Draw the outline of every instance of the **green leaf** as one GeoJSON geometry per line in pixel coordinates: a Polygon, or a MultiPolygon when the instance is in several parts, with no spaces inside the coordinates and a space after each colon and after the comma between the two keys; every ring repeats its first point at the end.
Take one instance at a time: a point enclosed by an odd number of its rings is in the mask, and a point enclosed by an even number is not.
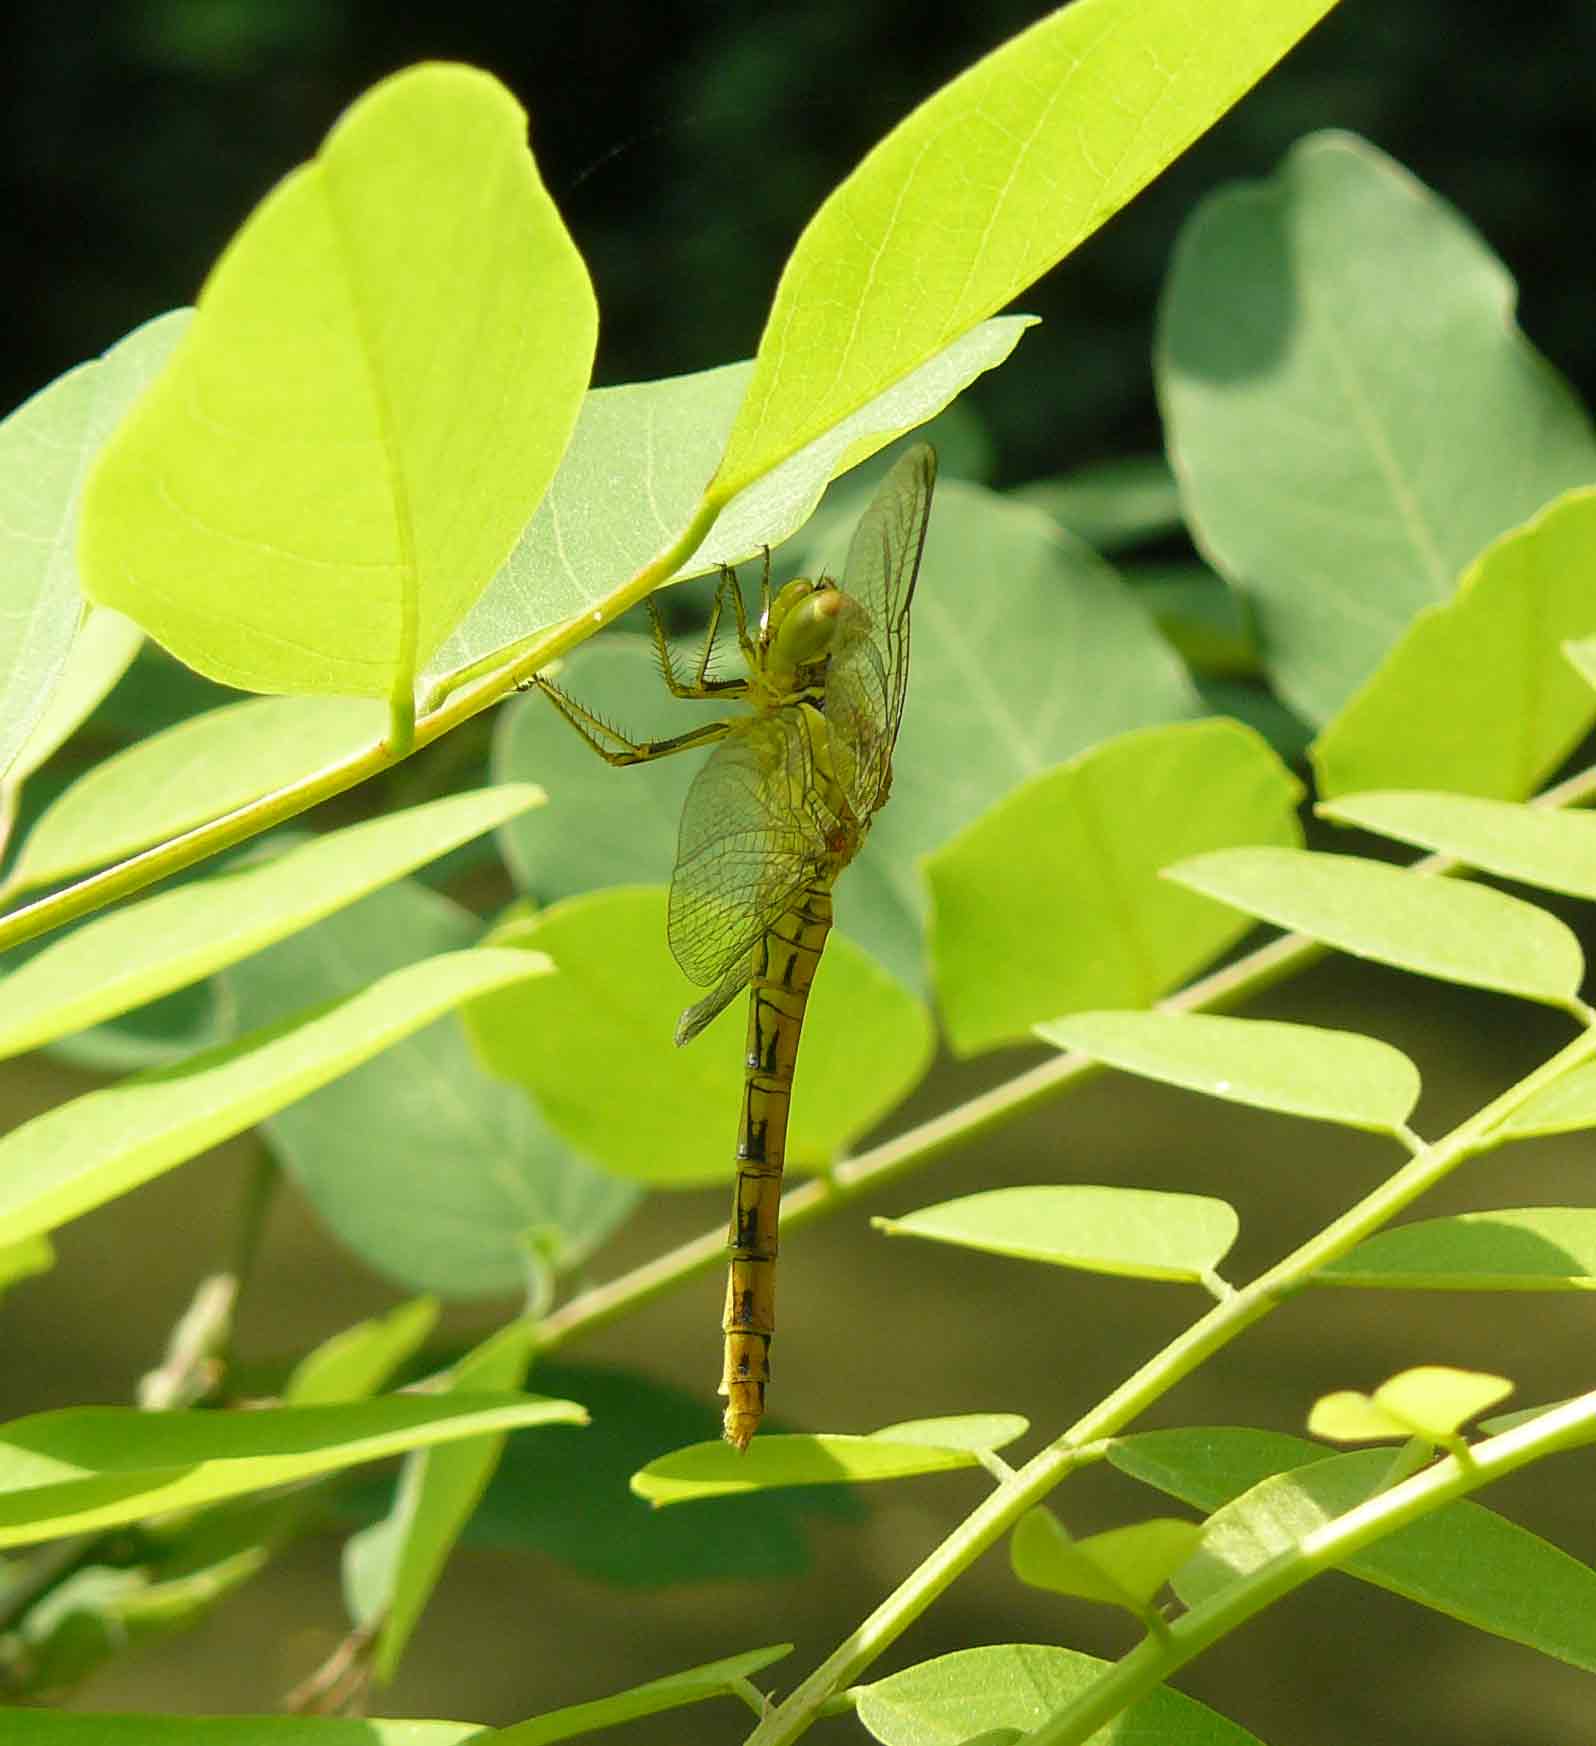
{"type": "Polygon", "coordinates": [[[923,977],[921,861],[983,815],[996,797],[1109,737],[1199,713],[1200,705],[1187,673],[1131,590],[1110,566],[1035,510],[979,487],[948,479],[937,486],[913,617],[913,656],[904,719],[895,756],[892,798],[872,827],[869,844],[838,887],[840,920],[912,987],[923,977]]]}
{"type": "MultiPolygon", "coordinates": [[[[1274,687],[1301,716],[1324,724],[1373,671],[1419,610],[1449,598],[1460,573],[1488,542],[1596,472],[1596,446],[1584,409],[1515,326],[1513,282],[1470,225],[1371,144],[1343,134],[1320,134],[1297,145],[1273,181],[1232,188],[1209,198],[1182,234],[1163,304],[1157,359],[1168,441],[1193,534],[1211,563],[1255,603],[1274,687]]],[[[1428,738],[1480,729],[1457,696],[1428,738]]]]}
{"type": "Polygon", "coordinates": [[[264,1567],[268,1555],[265,1546],[253,1546],[179,1576],[161,1578],[146,1568],[87,1564],[76,1569],[28,1609],[7,1648],[25,1646],[17,1659],[25,1668],[25,1690],[60,1693],[83,1680],[102,1662],[137,1650],[162,1637],[193,1630],[210,1610],[264,1567]]]}
{"type": "Polygon", "coordinates": [[[1422,847],[1498,876],[1578,897],[1596,899],[1596,816],[1448,793],[1397,790],[1355,794],[1315,807],[1320,816],[1422,847]]]}
{"type": "MultiPolygon", "coordinates": [[[[1232,1499],[1242,1498],[1233,1517],[1222,1518],[1202,1550],[1181,1572],[1177,1590],[1188,1605],[1195,1604],[1380,1490],[1390,1479],[1392,1451],[1381,1449],[1323,1458],[1322,1446],[1276,1433],[1227,1428],[1145,1433],[1115,1441],[1108,1455],[1113,1466],[1203,1511],[1215,1511],[1232,1499]]],[[[1454,1618],[1586,1669],[1596,1670],[1596,1572],[1484,1506],[1466,1500],[1452,1503],[1353,1555],[1338,1568],[1454,1618]]]]}
{"type": "MultiPolygon", "coordinates": [[[[0,1016],[0,1056],[15,1054],[142,1005],[279,941],[542,800],[540,791],[521,784],[455,795],[329,833],[249,870],[191,882],[95,919],[43,949],[3,981],[8,1019],[0,1016]]],[[[300,1007],[317,998],[313,990],[300,997],[300,1007]]]]}
{"type": "Polygon", "coordinates": [[[1143,604],[1152,612],[1160,630],[1196,676],[1206,679],[1243,679],[1261,674],[1261,659],[1255,632],[1242,599],[1205,566],[1193,564],[1138,565],[1126,572],[1143,604]]]}
{"type": "Polygon", "coordinates": [[[1244,848],[1203,855],[1167,869],[1167,877],[1289,931],[1302,932],[1346,953],[1441,979],[1495,990],[1551,1005],[1566,1006],[1575,1001],[1584,969],[1578,940],[1561,921],[1526,902],[1480,886],[1424,876],[1355,857],[1281,848],[1244,848]]]}
{"type": "Polygon", "coordinates": [[[980,1465],[979,1453],[995,1445],[988,1439],[1017,1423],[1023,1432],[1026,1422],[1013,1415],[979,1415],[949,1421],[948,1443],[931,1442],[937,1421],[916,1421],[902,1428],[888,1427],[868,1435],[761,1435],[743,1452],[721,1441],[699,1443],[653,1460],[631,1477],[631,1491],[657,1508],[691,1500],[795,1486],[847,1484],[884,1481],[980,1465]]]}
{"type": "Polygon", "coordinates": [[[1201,1281],[1231,1248],[1239,1228],[1235,1211],[1223,1201],[1200,1196],[1113,1187],[1061,1186],[1008,1188],[982,1192],[920,1210],[897,1219],[873,1218],[873,1227],[889,1235],[913,1236],[996,1254],[1121,1276],[1183,1282],[1201,1281]]]}
{"type": "Polygon", "coordinates": [[[1456,1437],[1463,1424],[1511,1395],[1514,1385],[1503,1377],[1444,1366],[1421,1366],[1400,1373],[1369,1394],[1344,1390],[1319,1398],[1309,1413],[1308,1428],[1312,1435],[1338,1442],[1417,1437],[1435,1445],[1456,1437]]]}
{"type": "Polygon", "coordinates": [[[382,708],[364,699],[298,697],[250,700],[208,711],[133,745],[94,766],[45,810],[24,844],[9,883],[15,890],[48,883],[119,859],[219,817],[376,743],[385,730],[382,708]]]}
{"type": "Polygon", "coordinates": [[[1374,1234],[1346,1255],[1318,1269],[1312,1283],[1412,1290],[1596,1290],[1596,1210],[1579,1207],[1533,1207],[1466,1213],[1402,1225],[1374,1234]]]}
{"type": "Polygon", "coordinates": [[[148,1715],[0,1708],[0,1722],[9,1746],[464,1746],[467,1740],[487,1746],[480,1724],[439,1721],[273,1716],[225,1716],[197,1718],[166,1714],[148,1715]]]}
{"type": "Polygon", "coordinates": [[[1010,1539],[1011,1567],[1019,1580],[1037,1588],[1122,1607],[1140,1615],[1171,1574],[1191,1556],[1203,1534],[1200,1524],[1173,1518],[1154,1518],[1075,1541],[1050,1510],[1037,1507],[1021,1518],[1010,1539]]]}
{"type": "MultiPolygon", "coordinates": [[[[945,1022],[954,1048],[965,1053],[1028,1037],[1032,1025],[1073,1010],[1150,1004],[1241,937],[1246,929],[1221,910],[1170,887],[1158,874],[1169,862],[1203,849],[1243,842],[1298,843],[1298,784],[1257,734],[1230,721],[1208,721],[1127,734],[1029,782],[928,858],[925,867],[932,898],[931,951],[945,1022]]],[[[946,770],[946,756],[929,769],[946,770]]]]}
{"type": "Polygon", "coordinates": [[[1576,638],[1564,642],[1562,652],[1569,663],[1581,677],[1587,686],[1596,689],[1596,637],[1582,639],[1576,638]]]}
{"type": "Polygon", "coordinates": [[[81,556],[90,593],[125,612],[197,670],[244,689],[408,698],[414,676],[487,585],[532,514],[564,450],[588,380],[597,316],[587,273],[534,169],[520,105],[487,73],[438,63],[401,72],[363,95],[334,126],[316,158],[278,183],[230,243],[201,292],[196,318],[170,366],[108,446],[88,483],[81,556]]]}
{"type": "MultiPolygon", "coordinates": [[[[554,798],[555,810],[539,830],[511,820],[500,832],[501,850],[521,889],[533,893],[542,904],[616,885],[659,882],[672,870],[685,795],[702,762],[697,756],[666,757],[622,771],[609,770],[541,695],[528,695],[500,707],[495,725],[492,770],[496,781],[523,779],[515,773],[537,772],[537,782],[554,798]]],[[[727,713],[724,705],[670,699],[660,680],[652,645],[645,637],[616,632],[583,644],[561,667],[557,682],[587,709],[627,733],[644,738],[676,733],[727,713]]]]}
{"type": "Polygon", "coordinates": [[[1587,1062],[1569,1071],[1531,1096],[1490,1134],[1492,1140],[1513,1140],[1573,1131],[1596,1125],[1596,1062],[1587,1062]]]}
{"type": "Polygon", "coordinates": [[[792,1645],[782,1644],[737,1655],[673,1674],[598,1700],[561,1709],[496,1731],[493,1737],[496,1746],[545,1746],[646,1716],[735,1693],[735,1685],[791,1653],[792,1645]]]}
{"type": "Polygon", "coordinates": [[[1329,0],[1243,0],[1228,8],[1224,32],[1202,29],[1178,0],[1096,0],[1052,13],[978,62],[912,112],[827,199],[802,234],[782,274],[747,394],[712,490],[731,496],[1014,298],[1128,200],[1218,117],[1329,8],[1329,0]]]}
{"type": "MultiPolygon", "coordinates": [[[[753,366],[740,363],[685,376],[594,390],[587,394],[569,447],[545,499],[486,593],[427,666],[428,677],[436,680],[527,639],[530,632],[588,613],[679,536],[692,518],[721,455],[753,366]]],[[[987,321],[743,492],[730,504],[675,575],[676,581],[738,563],[784,541],[807,520],[832,476],[860,462],[898,435],[938,413],[977,376],[1005,361],[1034,317],[1012,316],[987,321]]]]}
{"type": "Polygon", "coordinates": [[[1167,461],[1161,454],[1116,458],[1084,466],[1061,478],[1032,482],[1010,493],[1017,500],[1040,508],[1061,526],[1105,556],[1183,531],[1178,486],[1167,461]]]}
{"type": "MultiPolygon", "coordinates": [[[[528,1090],[554,1129],[587,1156],[628,1179],[673,1188],[727,1179],[743,1079],[743,1003],[737,1002],[685,1051],[672,1042],[676,1015],[695,994],[668,954],[663,890],[624,888],[562,902],[515,931],[514,941],[547,954],[557,967],[543,998],[494,998],[475,1002],[464,1016],[469,1034],[488,1069],[528,1090]]],[[[822,957],[805,1021],[788,1138],[788,1167],[822,1168],[899,1102],[922,1076],[932,1057],[932,1028],[924,1008],[846,938],[833,936],[822,957]]]]}
{"type": "Polygon", "coordinates": [[[419,1298],[395,1308],[386,1315],[365,1320],[324,1341],[298,1361],[282,1389],[282,1400],[289,1405],[312,1405],[367,1398],[388,1382],[397,1368],[418,1351],[436,1325],[439,1307],[434,1299],[419,1298]]]}
{"type": "MultiPolygon", "coordinates": [[[[183,1058],[223,1040],[227,1031],[217,1005],[215,984],[207,979],[184,987],[103,1024],[56,1039],[45,1047],[58,1059],[91,1072],[112,1075],[175,1064],[183,1058]]],[[[77,930],[71,928],[37,943],[42,951],[77,930]]],[[[22,960],[35,942],[28,942],[17,954],[22,960]]]]}
{"type": "Polygon", "coordinates": [[[1016,1440],[1029,1429],[1029,1421],[1019,1414],[987,1413],[904,1421],[883,1427],[872,1434],[875,1438],[896,1443],[920,1443],[941,1448],[960,1448],[978,1452],[999,1449],[1016,1440]]]}
{"type": "Polygon", "coordinates": [[[1369,679],[1325,729],[1311,751],[1319,793],[1326,797],[1364,789],[1401,788],[1435,789],[1512,800],[1526,799],[1574,747],[1596,717],[1596,698],[1559,649],[1563,640],[1596,629],[1596,489],[1570,492],[1486,549],[1464,574],[1455,596],[1420,612],[1369,679]]]}
{"type": "Polygon", "coordinates": [[[132,1409],[89,1407],[39,1414],[0,1425],[0,1546],[23,1544],[190,1509],[275,1486],[295,1484],[354,1465],[460,1438],[496,1435],[521,1426],[583,1423],[586,1413],[572,1402],[534,1397],[478,1394],[471,1396],[385,1396],[372,1401],[230,1413],[196,1410],[145,1413],[132,1409]]]}
{"type": "Polygon", "coordinates": [[[83,612],[74,553],[85,473],[133,399],[162,366],[188,323],[188,311],[175,311],[133,330],[99,359],[76,367],[43,389],[0,422],[0,470],[7,482],[4,519],[0,524],[0,562],[6,578],[6,611],[0,625],[0,775],[26,774],[13,768],[60,686],[83,612]]]}
{"type": "MultiPolygon", "coordinates": [[[[548,1300],[557,1273],[578,1266],[633,1208],[639,1192],[571,1154],[522,1092],[484,1073],[458,1023],[450,1017],[396,1042],[393,1047],[270,1117],[264,1128],[269,1144],[329,1228],[367,1263],[406,1287],[466,1300],[513,1293],[535,1305],[548,1300]]],[[[411,961],[473,946],[482,933],[476,916],[412,881],[403,880],[234,967],[224,977],[229,1006],[241,1030],[288,1022],[309,1003],[348,998],[411,961]]]]}
{"type": "MultiPolygon", "coordinates": [[[[644,1590],[720,1581],[793,1581],[811,1568],[807,1531],[811,1521],[859,1525],[866,1514],[853,1491],[834,1486],[711,1498],[683,1510],[654,1510],[627,1489],[631,1475],[663,1449],[677,1448],[708,1433],[720,1418],[705,1391],[663,1385],[645,1376],[603,1366],[538,1362],[533,1379],[540,1392],[583,1401],[592,1415],[592,1426],[580,1432],[580,1460],[573,1459],[572,1433],[512,1440],[464,1536],[466,1542],[522,1557],[548,1558],[571,1572],[614,1588],[644,1590]]],[[[703,1331],[705,1372],[719,1348],[703,1331]]]]}
{"type": "MultiPolygon", "coordinates": [[[[978,487],[947,480],[938,487],[915,606],[913,660],[890,805],[876,818],[867,848],[838,882],[838,923],[911,988],[923,978],[918,860],[985,810],[992,796],[1110,734],[1197,711],[1198,701],[1180,664],[1114,571],[1035,512],[978,487]],[[972,578],[1001,577],[985,601],[971,601],[972,578]]],[[[539,890],[560,894],[599,872],[600,855],[619,845],[610,878],[662,878],[674,860],[679,799],[698,760],[665,760],[687,769],[613,772],[602,765],[540,699],[512,727],[514,755],[499,758],[500,773],[535,772],[557,798],[577,794],[566,829],[555,820],[523,862],[539,890]]],[[[617,638],[595,661],[596,694],[588,699],[584,667],[572,667],[572,694],[626,728],[652,733],[681,731],[713,712],[666,702],[650,649],[633,639],[617,638]]],[[[826,521],[849,536],[864,502],[846,491],[826,521]]],[[[805,568],[835,570],[823,541],[806,546],[805,568]]]]}
{"type": "Polygon", "coordinates": [[[480,992],[547,971],[547,961],[526,953],[479,950],[447,954],[397,971],[363,992],[294,1026],[247,1037],[235,1044],[209,1051],[179,1066],[88,1094],[38,1116],[0,1139],[0,1246],[49,1231],[228,1138],[480,992]]]}
{"type": "MultiPolygon", "coordinates": [[[[464,1525],[473,1512],[497,1466],[505,1442],[502,1436],[414,1452],[407,1458],[390,1516],[348,1541],[345,1556],[345,1584],[356,1625],[378,1629],[373,1659],[376,1676],[383,1684],[391,1681],[410,1637],[464,1525]]],[[[447,1392],[466,1396],[510,1392],[521,1386],[535,1342],[535,1328],[524,1320],[502,1328],[465,1357],[451,1373],[447,1392]]]]}
{"type": "Polygon", "coordinates": [[[1045,1040],[1132,1073],[1259,1108],[1391,1134],[1403,1128],[1421,1092],[1418,1070],[1404,1054],[1387,1044],[1357,1034],[1294,1024],[1200,1014],[1149,1012],[1089,1012],[1035,1027],[1045,1040]]]}
{"type": "MultiPolygon", "coordinates": [[[[1075,1651],[1050,1645],[1007,1644],[968,1649],[913,1666],[871,1684],[855,1688],[858,1719],[881,1746],[974,1746],[974,1737],[1004,1728],[1017,1731],[1010,1738],[1031,1733],[1056,1712],[1080,1698],[1110,1670],[1113,1664],[1075,1651]]],[[[1166,1687],[1158,1687],[1094,1737],[1094,1742],[1153,1743],[1163,1746],[1261,1746],[1256,1737],[1198,1702],[1166,1687]]]]}
{"type": "Polygon", "coordinates": [[[53,1246],[46,1237],[37,1236],[0,1248],[0,1287],[8,1288],[22,1280],[50,1271],[54,1267],[56,1258],[53,1246]]]}
{"type": "Polygon", "coordinates": [[[71,737],[115,685],[134,659],[143,641],[142,631],[127,618],[107,608],[91,608],[82,619],[64,664],[44,709],[4,777],[4,786],[15,790],[71,737]]]}

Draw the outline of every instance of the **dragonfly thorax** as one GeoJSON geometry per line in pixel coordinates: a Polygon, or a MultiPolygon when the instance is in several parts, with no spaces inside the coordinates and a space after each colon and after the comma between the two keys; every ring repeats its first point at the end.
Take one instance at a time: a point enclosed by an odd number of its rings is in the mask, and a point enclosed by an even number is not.
{"type": "Polygon", "coordinates": [[[773,704],[780,704],[820,689],[845,597],[832,581],[796,578],[782,587],[761,619],[758,643],[759,664],[754,681],[773,704]]]}

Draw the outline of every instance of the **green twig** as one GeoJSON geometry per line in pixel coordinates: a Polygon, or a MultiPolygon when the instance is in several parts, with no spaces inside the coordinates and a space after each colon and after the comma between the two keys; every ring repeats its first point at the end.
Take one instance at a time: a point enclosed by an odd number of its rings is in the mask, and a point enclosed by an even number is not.
{"type": "MultiPolygon", "coordinates": [[[[987,1498],[749,1738],[748,1746],[781,1746],[800,1737],[832,1693],[850,1684],[961,1574],[1028,1510],[1044,1499],[1078,1462],[1083,1445],[1116,1434],[1196,1368],[1311,1280],[1315,1271],[1363,1242],[1479,1150],[1502,1121],[1545,1087],[1596,1055],[1596,1031],[1586,1030],[1534,1072],[1407,1163],[1375,1191],[1272,1268],[1210,1310],[987,1498]]],[[[1108,1717],[1094,1708],[1091,1732],[1108,1717]]],[[[1144,1644],[1134,1655],[1163,1653],[1144,1644]]],[[[1069,1740],[1084,1739],[1087,1734],[1070,1732],[1069,1740]]]]}
{"type": "Polygon", "coordinates": [[[1179,1618],[1161,1639],[1146,1638],[1088,1691],[1027,1737],[1027,1746],[1078,1746],[1201,1652],[1270,1604],[1377,1541],[1535,1460],[1596,1442],[1596,1395],[1593,1391],[1469,1449],[1466,1460],[1450,1456],[1333,1520],[1179,1618]]]}
{"type": "Polygon", "coordinates": [[[725,503],[721,498],[705,498],[679,539],[587,612],[547,631],[520,655],[415,722],[412,742],[402,754],[383,741],[131,858],[40,899],[0,919],[0,952],[99,910],[218,853],[242,843],[385,770],[497,702],[548,662],[562,655],[663,584],[699,546],[725,503]]]}

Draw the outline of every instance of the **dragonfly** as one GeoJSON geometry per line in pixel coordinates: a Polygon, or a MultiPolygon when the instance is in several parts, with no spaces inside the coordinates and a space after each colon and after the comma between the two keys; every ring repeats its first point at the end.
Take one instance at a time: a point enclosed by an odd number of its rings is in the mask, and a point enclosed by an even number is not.
{"type": "Polygon", "coordinates": [[[541,675],[535,683],[590,746],[613,766],[629,766],[713,744],[684,804],[668,907],[668,945],[686,976],[709,991],[681,1014],[674,1040],[686,1044],[747,988],[750,997],[723,1329],[724,1437],[744,1451],[763,1417],[775,1320],[775,1266],[790,1097],[807,998],[833,920],[832,885],[859,850],[891,789],[893,756],[907,689],[910,617],[936,477],[936,452],[924,443],[906,451],[887,473],[852,535],[840,583],[825,576],[789,580],[772,598],[767,547],[758,624],[752,632],[736,573],[722,568],[697,665],[685,679],[679,674],[657,605],[647,601],[653,639],[666,686],[673,697],[742,702],[749,714],[713,720],[671,738],[631,741],[541,675]],[[729,605],[747,676],[712,678],[718,636],[729,605]]]}

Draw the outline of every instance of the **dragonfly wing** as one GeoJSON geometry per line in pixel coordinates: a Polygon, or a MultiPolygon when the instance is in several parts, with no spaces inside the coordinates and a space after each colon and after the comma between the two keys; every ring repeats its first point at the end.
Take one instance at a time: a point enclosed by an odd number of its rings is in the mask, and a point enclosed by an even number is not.
{"type": "Polygon", "coordinates": [[[840,622],[827,671],[825,710],[836,772],[857,817],[864,822],[884,803],[890,783],[892,751],[900,724],[907,681],[910,609],[922,555],[936,473],[935,451],[922,443],[907,451],[888,472],[852,537],[841,586],[853,605],[840,622]]]}
{"type": "Polygon", "coordinates": [[[674,1036],[675,1043],[679,1046],[693,1039],[745,990],[750,980],[753,953],[751,948],[732,964],[715,988],[707,995],[684,1010],[679,1019],[674,1036]]]}
{"type": "Polygon", "coordinates": [[[797,709],[739,721],[717,746],[694,780],[684,806],[669,905],[668,937],[673,954],[686,976],[713,991],[683,1016],[678,1042],[696,1034],[747,985],[752,954],[761,936],[828,865],[828,840],[839,827],[819,795],[809,734],[797,709]]]}

